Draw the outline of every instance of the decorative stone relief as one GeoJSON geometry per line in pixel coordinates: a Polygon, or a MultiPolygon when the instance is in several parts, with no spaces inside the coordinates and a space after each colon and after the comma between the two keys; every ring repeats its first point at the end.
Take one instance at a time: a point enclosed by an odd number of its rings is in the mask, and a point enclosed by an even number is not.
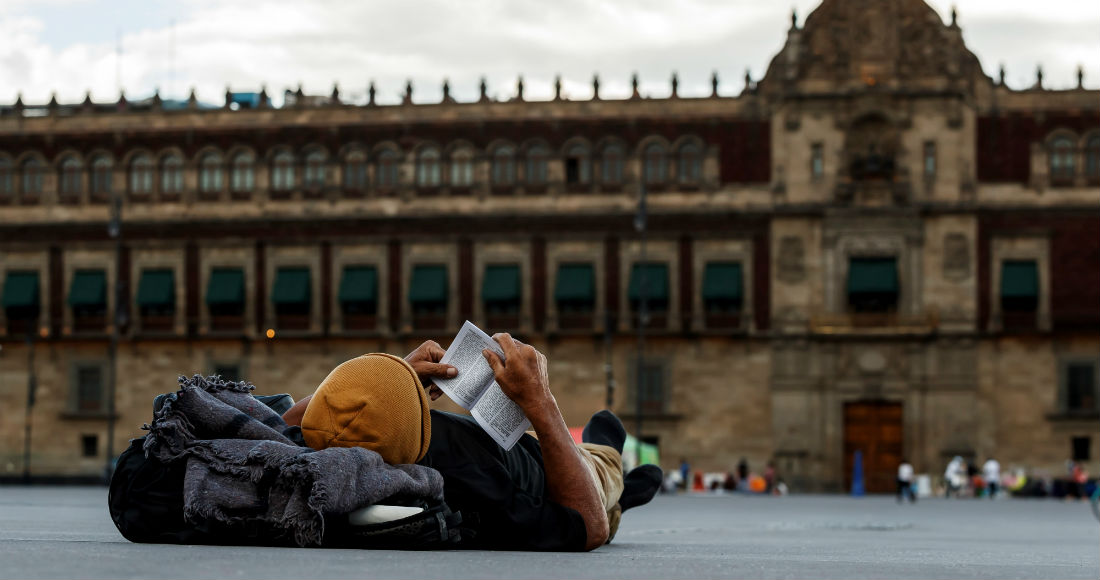
{"type": "Polygon", "coordinates": [[[861,371],[866,374],[880,374],[886,369],[886,359],[878,349],[868,349],[859,354],[858,360],[858,364],[861,371]]]}
{"type": "Polygon", "coordinates": [[[964,233],[952,232],[945,235],[943,243],[943,275],[946,279],[958,282],[967,279],[970,275],[971,264],[968,238],[964,233]]]}
{"type": "Polygon", "coordinates": [[[798,283],[804,280],[806,275],[804,262],[805,258],[804,242],[799,236],[784,236],[780,241],[778,261],[778,276],[781,281],[790,284],[798,283]]]}

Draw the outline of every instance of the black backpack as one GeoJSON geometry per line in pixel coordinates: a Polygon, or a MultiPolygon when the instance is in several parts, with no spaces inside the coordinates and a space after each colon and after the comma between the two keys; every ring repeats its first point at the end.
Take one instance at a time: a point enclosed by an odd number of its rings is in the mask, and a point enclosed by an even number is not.
{"type": "MultiPolygon", "coordinates": [[[[186,459],[165,463],[144,454],[142,437],[131,441],[130,445],[119,457],[110,483],[108,501],[110,514],[120,533],[131,542],[142,543],[290,546],[294,543],[281,532],[252,523],[233,527],[218,525],[206,527],[184,521],[183,487],[186,459]]],[[[323,547],[399,549],[430,549],[455,548],[463,539],[472,537],[472,531],[460,527],[463,517],[441,501],[436,503],[415,502],[409,505],[424,508],[422,512],[403,519],[365,526],[349,524],[347,514],[326,517],[323,547]]],[[[280,413],[294,403],[287,394],[257,398],[280,413]]],[[[154,401],[154,408],[160,408],[165,396],[161,395],[154,401]]]]}

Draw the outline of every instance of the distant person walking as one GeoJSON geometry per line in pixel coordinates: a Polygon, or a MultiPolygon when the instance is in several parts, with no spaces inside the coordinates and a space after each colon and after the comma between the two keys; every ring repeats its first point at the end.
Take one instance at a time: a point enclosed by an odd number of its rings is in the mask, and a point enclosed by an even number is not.
{"type": "Polygon", "coordinates": [[[959,456],[955,456],[949,463],[946,468],[944,473],[945,497],[949,499],[953,493],[958,498],[966,483],[966,465],[963,459],[959,456]]]}
{"type": "Polygon", "coordinates": [[[989,499],[995,499],[1000,487],[1001,474],[1000,473],[1000,463],[995,459],[991,457],[983,464],[982,471],[982,475],[989,499]]]}
{"type": "Polygon", "coordinates": [[[914,469],[907,459],[903,458],[898,468],[897,475],[897,501],[899,504],[903,502],[904,496],[908,496],[910,502],[915,503],[916,499],[914,491],[912,486],[914,473],[914,469]]]}
{"type": "Polygon", "coordinates": [[[688,491],[690,488],[690,466],[686,459],[682,457],[680,463],[679,469],[681,477],[681,480],[684,491],[688,491]]]}

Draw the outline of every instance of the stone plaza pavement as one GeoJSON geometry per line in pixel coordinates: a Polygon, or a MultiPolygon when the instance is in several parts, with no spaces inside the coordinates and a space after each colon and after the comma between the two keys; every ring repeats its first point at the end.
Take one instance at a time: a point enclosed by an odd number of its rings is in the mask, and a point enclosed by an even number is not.
{"type": "Polygon", "coordinates": [[[924,500],[915,505],[897,505],[889,497],[797,496],[779,498],[732,495],[659,496],[651,505],[627,513],[615,542],[589,554],[449,551],[423,552],[289,549],[131,544],[122,538],[108,519],[105,487],[0,487],[0,578],[511,578],[1100,578],[1100,527],[1087,504],[1044,500],[924,500]]]}

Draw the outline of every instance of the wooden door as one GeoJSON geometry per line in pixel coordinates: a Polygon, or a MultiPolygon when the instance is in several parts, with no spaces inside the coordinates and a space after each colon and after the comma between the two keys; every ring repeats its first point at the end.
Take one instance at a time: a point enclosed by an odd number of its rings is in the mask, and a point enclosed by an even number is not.
{"type": "Polygon", "coordinates": [[[903,448],[903,408],[901,403],[881,401],[858,401],[844,404],[844,479],[846,492],[851,489],[854,455],[857,450],[862,451],[862,456],[865,490],[869,493],[893,493],[896,489],[896,472],[902,458],[903,448]]]}

